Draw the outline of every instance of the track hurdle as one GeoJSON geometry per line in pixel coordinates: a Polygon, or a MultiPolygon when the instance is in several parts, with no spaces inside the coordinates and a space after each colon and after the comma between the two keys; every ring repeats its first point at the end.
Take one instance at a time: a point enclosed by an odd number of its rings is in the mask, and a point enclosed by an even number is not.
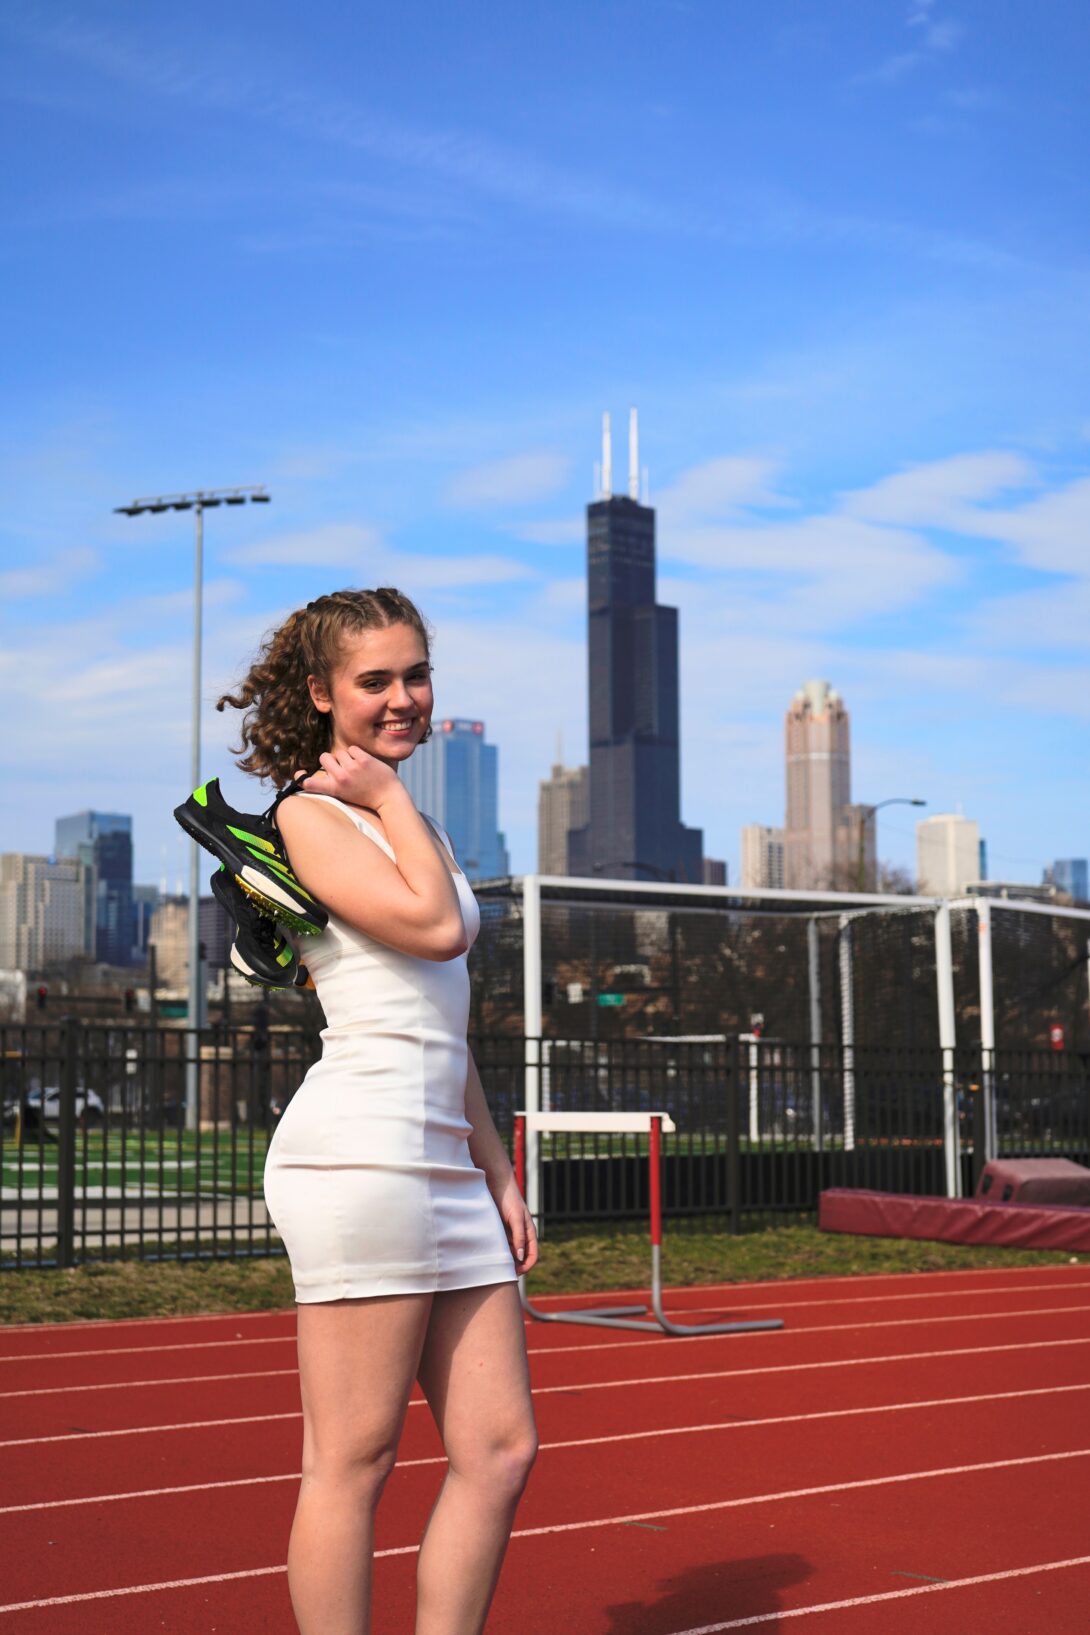
{"type": "Polygon", "coordinates": [[[532,1305],[526,1294],[524,1277],[518,1278],[520,1298],[523,1310],[536,1321],[659,1332],[678,1337],[713,1334],[726,1334],[783,1329],[783,1319],[776,1319],[704,1324],[677,1324],[664,1313],[662,1298],[662,1211],[661,1134],[674,1132],[677,1126],[665,1112],[597,1114],[519,1112],[515,1116],[515,1171],[520,1191],[526,1196],[526,1131],[545,1133],[633,1133],[649,1135],[649,1182],[651,1265],[651,1316],[646,1305],[575,1309],[547,1313],[532,1305]]]}

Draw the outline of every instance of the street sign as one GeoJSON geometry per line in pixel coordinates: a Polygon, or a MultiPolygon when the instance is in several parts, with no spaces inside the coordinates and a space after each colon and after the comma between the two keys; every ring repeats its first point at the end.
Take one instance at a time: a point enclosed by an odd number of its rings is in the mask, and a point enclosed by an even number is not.
{"type": "Polygon", "coordinates": [[[626,995],[619,993],[600,993],[597,997],[597,1002],[600,1007],[614,1007],[623,1006],[626,1002],[626,995]]]}

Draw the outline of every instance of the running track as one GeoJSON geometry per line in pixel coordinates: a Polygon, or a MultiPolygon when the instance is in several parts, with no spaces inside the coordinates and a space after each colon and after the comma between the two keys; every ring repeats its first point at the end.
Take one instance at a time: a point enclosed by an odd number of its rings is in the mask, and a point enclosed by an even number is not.
{"type": "MultiPolygon", "coordinates": [[[[531,1325],[532,1371],[543,1451],[520,1512],[488,1635],[708,1635],[747,1627],[793,1635],[1084,1635],[1090,1627],[1090,1264],[676,1290],[669,1307],[694,1314],[783,1315],[784,1332],[681,1340],[617,1331],[531,1325]]],[[[7,1635],[294,1635],[282,1565],[295,1494],[300,1433],[291,1313],[0,1330],[0,1629],[7,1635]]],[[[408,1635],[412,1628],[414,1547],[442,1473],[440,1450],[425,1406],[414,1404],[379,1517],[375,1635],[408,1635]]]]}

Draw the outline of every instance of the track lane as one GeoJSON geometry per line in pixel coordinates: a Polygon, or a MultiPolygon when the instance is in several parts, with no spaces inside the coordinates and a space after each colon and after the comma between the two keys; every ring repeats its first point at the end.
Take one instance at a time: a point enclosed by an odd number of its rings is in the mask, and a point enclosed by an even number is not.
{"type": "MultiPolygon", "coordinates": [[[[612,1444],[605,1459],[592,1447],[557,1449],[542,1460],[520,1512],[520,1527],[553,1527],[561,1517],[568,1525],[633,1511],[632,1495],[653,1493],[655,1510],[741,1499],[753,1494],[883,1478],[890,1475],[980,1462],[982,1449],[1001,1446],[1005,1460],[1061,1453],[1071,1446],[1071,1421],[1065,1398],[1036,1398],[1030,1415],[1021,1401],[990,1402],[883,1417],[880,1435],[836,1419],[764,1426],[751,1432],[707,1431],[695,1439],[688,1458],[679,1459],[673,1439],[612,1444]]],[[[41,1559],[52,1558],[51,1586],[57,1591],[108,1587],[117,1557],[158,1561],[163,1578],[185,1577],[254,1563],[247,1557],[255,1535],[285,1537],[294,1504],[294,1482],[248,1486],[243,1504],[234,1488],[0,1516],[0,1540],[10,1600],[30,1599],[41,1580],[41,1559]]],[[[441,1466],[396,1468],[387,1489],[379,1519],[378,1548],[398,1547],[419,1537],[441,1476],[441,1466]]]]}
{"type": "MultiPolygon", "coordinates": [[[[922,1578],[952,1578],[1086,1553],[1082,1517],[1073,1513],[1052,1465],[1028,1465],[1016,1472],[1030,1522],[1010,1504],[1010,1471],[974,1472],[890,1486],[788,1497],[701,1514],[665,1516],[653,1525],[629,1526],[620,1518],[592,1530],[514,1537],[489,1628],[492,1635],[679,1635],[716,1621],[772,1614],[910,1585],[922,1578]],[[947,1517],[947,1526],[935,1528],[936,1514],[947,1517]]],[[[247,1579],[1,1614],[13,1635],[144,1635],[152,1628],[178,1635],[202,1635],[215,1628],[293,1635],[283,1572],[268,1561],[247,1579]]],[[[932,1601],[949,1609],[946,1621],[895,1627],[960,1635],[971,1627],[1008,1628],[1008,1635],[1074,1635],[1085,1627],[1062,1616],[1070,1601],[1058,1582],[1037,1610],[1044,1623],[1005,1626],[993,1621],[994,1596],[982,1623],[968,1623],[946,1596],[932,1601]]],[[[375,1635],[401,1635],[410,1626],[415,1558],[408,1554],[377,1561],[375,1635]]],[[[892,1605],[886,1603],[869,1620],[822,1624],[820,1634],[890,1635],[892,1605]]],[[[802,1631],[810,1629],[808,1617],[797,1620],[802,1631]]]]}
{"type": "MultiPolygon", "coordinates": [[[[870,1410],[913,1412],[908,1404],[944,1397],[1024,1391],[1065,1391],[1071,1414],[1090,1414],[1090,1399],[1079,1390],[1090,1382],[1090,1350],[1077,1347],[1047,1352],[1010,1353],[972,1358],[973,1378],[951,1379],[951,1360],[940,1356],[914,1365],[799,1372],[787,1377],[754,1372],[701,1383],[695,1400],[689,1387],[668,1382],[641,1389],[637,1410],[629,1390],[595,1392],[592,1414],[577,1388],[538,1399],[537,1416],[542,1442],[638,1434],[647,1438],[694,1424],[735,1424],[740,1430],[773,1416],[843,1413],[848,1431],[851,1420],[870,1410]]],[[[133,1436],[43,1444],[32,1441],[0,1448],[4,1474],[4,1506],[114,1492],[290,1473],[298,1469],[302,1422],[297,1412],[276,1420],[247,1417],[237,1423],[189,1424],[183,1429],[150,1428],[133,1436]]],[[[429,1412],[409,1413],[398,1458],[439,1458],[442,1449],[429,1412]]]]}
{"type": "MultiPolygon", "coordinates": [[[[147,1389],[159,1382],[174,1385],[188,1381],[197,1384],[233,1376],[251,1378],[293,1375],[294,1348],[282,1362],[277,1355],[266,1363],[230,1343],[197,1353],[162,1352],[21,1361],[0,1383],[0,1438],[6,1433],[6,1418],[14,1404],[56,1395],[109,1391],[129,1387],[147,1389]],[[199,1356],[199,1372],[186,1372],[185,1360],[199,1356]]],[[[688,1338],[686,1347],[706,1353],[708,1348],[727,1344],[738,1353],[757,1351],[770,1357],[808,1344],[811,1336],[826,1336],[851,1348],[861,1335],[875,1336],[927,1329],[946,1336],[972,1335],[983,1347],[998,1328],[1022,1333],[1028,1324],[1090,1320],[1090,1302],[1054,1305],[1043,1302],[983,1313],[914,1313],[909,1317],[860,1320],[855,1314],[842,1321],[799,1323],[780,1331],[723,1336],[705,1335],[688,1338]]],[[[677,1350],[677,1341],[658,1335],[634,1335],[625,1331],[589,1331],[606,1334],[606,1339],[589,1344],[564,1340],[551,1347],[534,1348],[531,1359],[535,1366],[561,1365],[572,1356],[585,1357],[589,1366],[618,1357],[620,1367],[657,1349],[677,1350]]]]}
{"type": "MultiPolygon", "coordinates": [[[[915,1342],[919,1350],[897,1349],[898,1333],[885,1331],[869,1349],[845,1343],[782,1347],[778,1360],[737,1347],[735,1336],[718,1339],[719,1356],[694,1340],[682,1346],[663,1340],[653,1353],[588,1353],[552,1360],[557,1364],[578,1362],[579,1375],[565,1379],[565,1367],[546,1369],[544,1359],[533,1360],[535,1398],[582,1394],[598,1399],[611,1390],[642,1391],[652,1384],[683,1386],[690,1382],[764,1375],[791,1379],[810,1371],[830,1378],[839,1370],[921,1363],[943,1358],[1043,1354],[1053,1351],[1081,1352],[1090,1345],[1090,1323],[1075,1313],[1074,1334],[1049,1332],[1048,1320],[1040,1319],[1029,1329],[1033,1338],[1006,1338],[999,1344],[950,1345],[945,1330],[936,1344],[922,1334],[915,1342]]],[[[298,1378],[295,1369],[149,1383],[140,1387],[128,1383],[10,1398],[0,1405],[0,1444],[16,1437],[59,1435],[185,1421],[192,1416],[191,1402],[215,1403],[215,1417],[252,1416],[256,1408],[273,1415],[298,1411],[298,1378]]],[[[411,1406],[423,1402],[417,1393],[411,1406]]]]}

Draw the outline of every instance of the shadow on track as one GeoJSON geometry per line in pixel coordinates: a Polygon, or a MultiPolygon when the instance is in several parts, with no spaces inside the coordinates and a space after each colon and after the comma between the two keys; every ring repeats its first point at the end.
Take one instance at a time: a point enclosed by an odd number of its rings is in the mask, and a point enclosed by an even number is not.
{"type": "Polygon", "coordinates": [[[661,1582],[659,1599],[622,1604],[604,1609],[609,1621],[603,1628],[603,1635],[672,1635],[711,1624],[760,1615],[773,1615],[762,1628],[773,1633],[782,1627],[775,1614],[781,1610],[779,1594],[786,1587],[803,1582],[814,1571],[810,1562],[798,1555],[772,1554],[693,1568],[661,1582]]]}

